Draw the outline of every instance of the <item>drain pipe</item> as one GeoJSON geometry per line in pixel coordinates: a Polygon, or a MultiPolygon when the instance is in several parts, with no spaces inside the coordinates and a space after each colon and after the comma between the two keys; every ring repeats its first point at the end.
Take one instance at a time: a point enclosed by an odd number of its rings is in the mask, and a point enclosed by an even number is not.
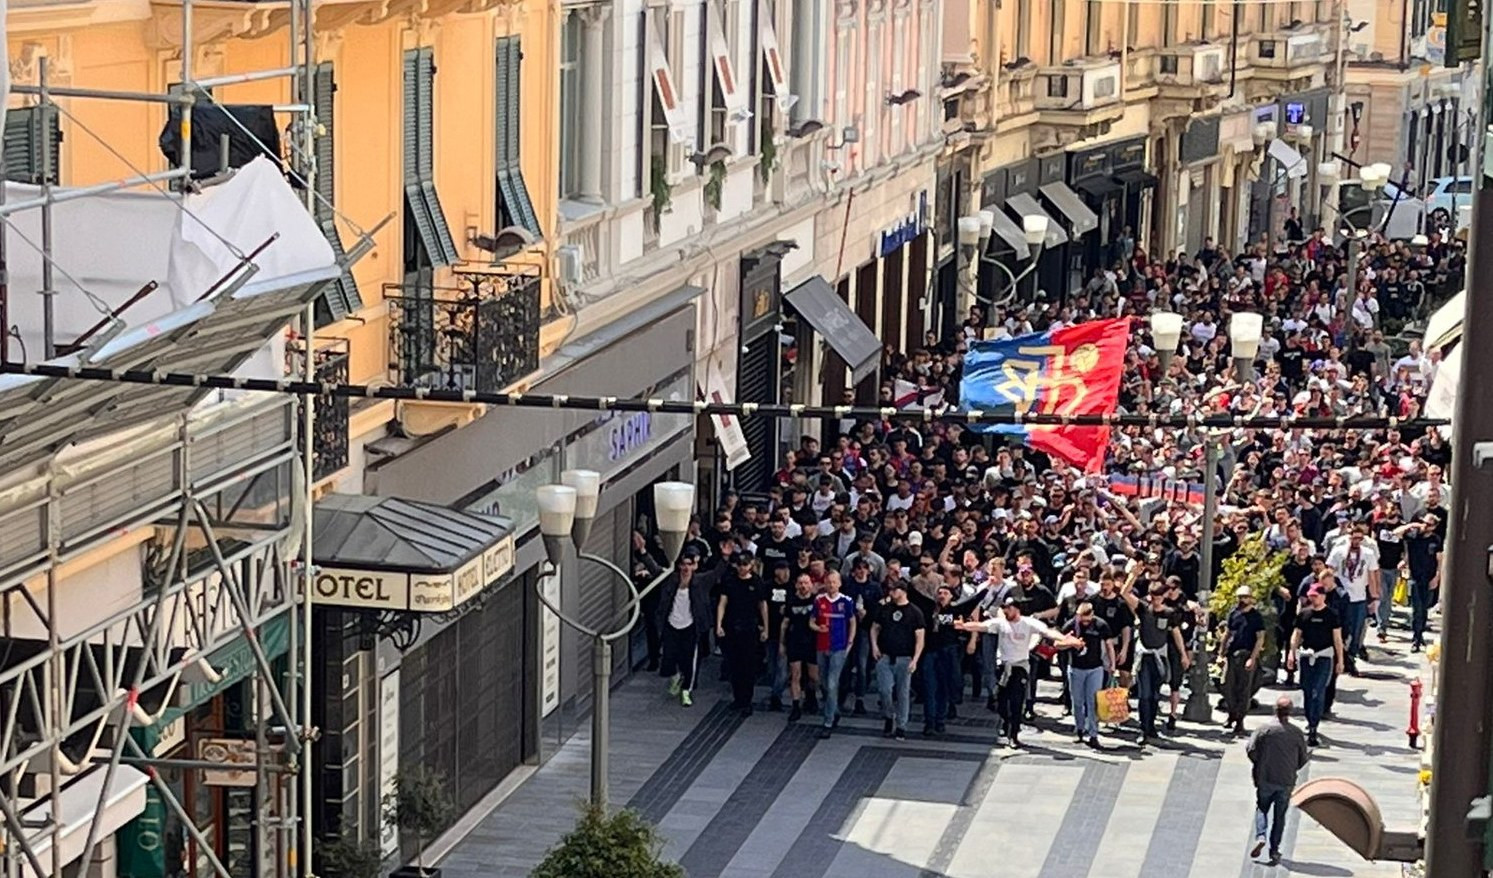
{"type": "Polygon", "coordinates": [[[1233,0],[1232,7],[1232,18],[1230,42],[1230,79],[1227,99],[1235,98],[1237,85],[1237,73],[1238,67],[1237,58],[1241,12],[1239,0],[1233,0]]]}

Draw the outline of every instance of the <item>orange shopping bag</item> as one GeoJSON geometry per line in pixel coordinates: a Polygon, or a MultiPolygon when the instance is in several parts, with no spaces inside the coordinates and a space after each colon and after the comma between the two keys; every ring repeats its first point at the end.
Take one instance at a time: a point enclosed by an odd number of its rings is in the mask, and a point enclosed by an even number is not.
{"type": "Polygon", "coordinates": [[[1130,712],[1128,701],[1128,688],[1114,686],[1098,691],[1097,696],[1096,712],[1099,722],[1109,725],[1121,725],[1128,720],[1130,712]]]}

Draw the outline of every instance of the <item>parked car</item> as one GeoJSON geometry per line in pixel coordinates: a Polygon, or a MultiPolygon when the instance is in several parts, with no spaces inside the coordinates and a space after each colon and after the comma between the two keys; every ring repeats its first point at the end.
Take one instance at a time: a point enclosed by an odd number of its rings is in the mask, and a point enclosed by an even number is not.
{"type": "Polygon", "coordinates": [[[1451,228],[1455,231],[1459,229],[1460,208],[1470,206],[1473,193],[1473,178],[1469,176],[1457,177],[1447,176],[1434,179],[1428,185],[1427,195],[1424,200],[1430,220],[1433,224],[1451,228]]]}

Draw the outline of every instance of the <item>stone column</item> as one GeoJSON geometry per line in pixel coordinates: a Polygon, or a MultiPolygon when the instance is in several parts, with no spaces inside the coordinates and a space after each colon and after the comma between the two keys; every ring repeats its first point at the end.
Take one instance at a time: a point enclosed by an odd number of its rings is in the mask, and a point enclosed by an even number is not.
{"type": "Polygon", "coordinates": [[[591,203],[603,203],[602,190],[602,167],[606,125],[600,123],[607,117],[603,107],[604,69],[608,56],[605,52],[603,26],[609,12],[609,5],[594,5],[575,10],[571,14],[580,16],[583,27],[582,55],[580,62],[582,81],[581,119],[591,123],[598,123],[597,129],[589,134],[577,132],[580,141],[579,178],[580,200],[591,203]]]}

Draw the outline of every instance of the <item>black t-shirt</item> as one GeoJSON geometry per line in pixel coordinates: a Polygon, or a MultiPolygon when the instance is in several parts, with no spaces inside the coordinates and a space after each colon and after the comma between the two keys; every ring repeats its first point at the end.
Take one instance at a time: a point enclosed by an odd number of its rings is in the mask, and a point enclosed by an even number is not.
{"type": "Polygon", "coordinates": [[[966,618],[965,614],[960,612],[960,607],[952,604],[946,607],[933,606],[927,614],[927,632],[925,636],[925,647],[930,650],[951,646],[957,646],[960,639],[959,633],[954,626],[955,622],[966,618]]]}
{"type": "Polygon", "coordinates": [[[799,597],[796,591],[790,591],[784,604],[782,612],[787,622],[787,627],[785,643],[812,648],[816,641],[816,633],[808,625],[813,616],[815,597],[813,593],[805,597],[799,597]]]}
{"type": "Polygon", "coordinates": [[[1242,610],[1237,607],[1229,612],[1226,621],[1226,626],[1228,633],[1228,648],[1230,652],[1252,650],[1258,637],[1262,635],[1265,627],[1263,618],[1259,611],[1254,609],[1242,610]]]}
{"type": "Polygon", "coordinates": [[[926,622],[923,613],[914,605],[910,603],[900,605],[893,603],[882,604],[876,620],[879,627],[877,647],[882,655],[893,657],[910,657],[914,654],[916,642],[916,632],[925,628],[926,622]]]}
{"type": "Polygon", "coordinates": [[[756,541],[758,555],[764,560],[764,567],[770,569],[774,563],[781,561],[791,564],[796,563],[799,544],[797,539],[785,536],[782,541],[774,541],[769,535],[756,541]]]}
{"type": "Polygon", "coordinates": [[[1122,630],[1131,626],[1134,622],[1134,617],[1125,601],[1117,594],[1107,597],[1102,594],[1096,594],[1089,598],[1094,607],[1097,618],[1105,622],[1110,632],[1110,638],[1117,638],[1122,630]]]}
{"type": "Polygon", "coordinates": [[[794,593],[794,586],[790,583],[779,583],[774,579],[767,582],[764,587],[765,595],[768,605],[769,638],[775,643],[778,639],[784,610],[788,600],[794,593]]]}
{"type": "Polygon", "coordinates": [[[1021,606],[1022,614],[1033,616],[1058,607],[1058,603],[1054,593],[1039,581],[1023,588],[1023,596],[1021,606]]]}
{"type": "Polygon", "coordinates": [[[1148,602],[1143,601],[1135,608],[1139,643],[1148,650],[1155,651],[1166,645],[1169,649],[1176,647],[1170,634],[1176,623],[1174,611],[1168,606],[1156,611],[1148,602]]]}
{"type": "Polygon", "coordinates": [[[1443,538],[1434,531],[1417,530],[1407,535],[1405,539],[1406,560],[1411,578],[1422,583],[1426,583],[1439,572],[1439,567],[1436,555],[1443,551],[1443,538]]]}
{"type": "Polygon", "coordinates": [[[1276,358],[1280,365],[1282,377],[1294,384],[1300,381],[1304,373],[1303,367],[1304,352],[1300,347],[1295,348],[1285,347],[1277,353],[1276,358]]]}
{"type": "Polygon", "coordinates": [[[1071,667],[1082,670],[1086,670],[1103,667],[1103,642],[1111,638],[1113,633],[1109,625],[1102,619],[1096,616],[1087,624],[1082,624],[1078,618],[1071,619],[1060,629],[1065,633],[1081,638],[1085,644],[1080,648],[1069,651],[1071,667]]]}
{"type": "Polygon", "coordinates": [[[723,579],[719,586],[721,595],[726,598],[726,608],[724,616],[724,628],[729,631],[755,630],[760,623],[758,602],[766,599],[765,587],[759,578],[755,576],[745,579],[735,576],[728,576],[723,579]]]}
{"type": "Polygon", "coordinates": [[[1183,593],[1191,600],[1195,600],[1198,592],[1201,569],[1201,555],[1195,552],[1185,556],[1180,552],[1174,551],[1167,556],[1163,569],[1163,574],[1169,576],[1177,576],[1181,579],[1183,593]]]}
{"type": "Polygon", "coordinates": [[[1334,647],[1333,632],[1340,629],[1339,617],[1329,606],[1321,609],[1307,608],[1298,612],[1296,628],[1301,632],[1301,647],[1316,652],[1334,647]]]}

